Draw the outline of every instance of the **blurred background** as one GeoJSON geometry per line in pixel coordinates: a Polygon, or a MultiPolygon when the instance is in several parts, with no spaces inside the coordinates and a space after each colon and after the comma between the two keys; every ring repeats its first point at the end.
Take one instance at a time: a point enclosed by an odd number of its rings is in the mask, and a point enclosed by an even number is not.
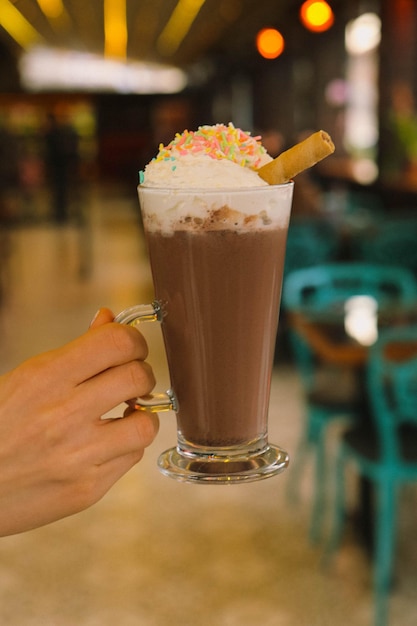
{"type": "MultiPolygon", "coordinates": [[[[0,373],[7,371],[29,356],[65,343],[84,331],[99,306],[109,306],[116,312],[153,295],[136,191],[139,171],[175,133],[204,124],[231,123],[261,137],[272,157],[319,128],[329,132],[337,146],[333,156],[297,178],[288,245],[286,273],[321,262],[362,263],[382,224],[402,221],[412,245],[408,250],[400,239],[401,256],[387,260],[417,275],[416,239],[417,177],[417,2],[411,0],[91,0],[0,0],[0,373]]],[[[267,626],[370,625],[374,623],[373,556],[350,524],[330,568],[323,567],[324,544],[310,539],[310,514],[315,498],[312,463],[301,477],[295,499],[290,469],[280,477],[254,485],[204,488],[177,484],[157,473],[156,456],[175,442],[175,418],[163,417],[160,436],[144,460],[92,509],[46,528],[0,540],[0,623],[10,626],[111,626],[209,625],[234,626],[257,620],[267,626]]],[[[302,375],[291,347],[290,312],[283,303],[272,386],[270,438],[297,456],[298,440],[303,437],[307,404],[302,375]]],[[[390,587],[390,625],[414,626],[417,619],[415,603],[417,542],[415,515],[416,494],[410,486],[399,516],[395,574],[390,587]]],[[[151,361],[162,385],[169,383],[159,329],[150,329],[151,361]]],[[[338,449],[341,425],[336,424],[325,443],[332,458],[338,449]]],[[[358,487],[352,476],[348,495],[354,502],[358,487]]],[[[388,257],[384,252],[376,263],[385,265],[388,257]]]]}
{"type": "MultiPolygon", "coordinates": [[[[45,184],[47,148],[45,134],[52,118],[77,134],[72,156],[78,158],[77,173],[83,182],[102,181],[126,184],[131,189],[140,167],[153,155],[159,142],[169,140],[176,131],[222,120],[261,134],[273,154],[290,145],[305,132],[323,127],[334,137],[337,155],[319,170],[325,188],[350,189],[360,187],[361,191],[383,192],[386,205],[408,204],[416,184],[415,60],[416,54],[416,9],[412,0],[334,0],[330,3],[259,0],[256,4],[249,0],[151,0],[94,0],[86,6],[74,0],[2,0],[0,6],[0,123],[3,147],[9,139],[8,164],[26,197],[26,207],[8,207],[14,219],[30,214],[28,202],[45,184]]],[[[0,176],[12,178],[11,170],[0,176]]],[[[31,217],[39,216],[34,206],[31,217]]]]}

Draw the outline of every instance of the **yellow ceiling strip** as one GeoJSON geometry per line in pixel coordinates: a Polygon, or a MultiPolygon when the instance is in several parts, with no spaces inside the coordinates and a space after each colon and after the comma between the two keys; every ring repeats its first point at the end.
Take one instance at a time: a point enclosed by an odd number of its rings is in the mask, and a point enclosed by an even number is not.
{"type": "Polygon", "coordinates": [[[157,41],[157,46],[160,53],[166,56],[174,54],[186,36],[205,1],[206,0],[179,0],[169,20],[160,35],[157,41]]]}
{"type": "Polygon", "coordinates": [[[126,0],[104,0],[104,26],[105,46],[104,50],[105,56],[121,58],[126,58],[127,54],[127,33],[126,10],[126,0]]]}
{"type": "Polygon", "coordinates": [[[9,0],[0,0],[0,24],[8,33],[21,47],[25,49],[37,43],[40,43],[43,39],[39,33],[9,0]]]}
{"type": "Polygon", "coordinates": [[[37,2],[45,16],[49,19],[55,19],[61,16],[64,12],[64,8],[62,0],[37,0],[37,2]]]}
{"type": "Polygon", "coordinates": [[[53,30],[60,35],[64,34],[66,30],[69,31],[71,22],[70,17],[66,10],[62,0],[36,0],[40,8],[49,22],[53,30]]]}

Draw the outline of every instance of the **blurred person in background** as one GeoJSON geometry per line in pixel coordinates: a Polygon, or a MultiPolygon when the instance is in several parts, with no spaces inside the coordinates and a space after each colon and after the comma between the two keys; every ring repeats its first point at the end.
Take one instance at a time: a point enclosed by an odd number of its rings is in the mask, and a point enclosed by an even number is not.
{"type": "Polygon", "coordinates": [[[0,119],[0,225],[8,222],[14,220],[17,216],[19,205],[19,168],[18,145],[17,138],[8,126],[7,119],[0,119]]]}
{"type": "Polygon", "coordinates": [[[74,128],[65,120],[59,120],[55,114],[49,113],[47,117],[47,122],[44,134],[45,170],[51,194],[52,215],[57,223],[65,223],[68,219],[71,187],[76,185],[78,177],[79,161],[78,136],[74,128]]]}

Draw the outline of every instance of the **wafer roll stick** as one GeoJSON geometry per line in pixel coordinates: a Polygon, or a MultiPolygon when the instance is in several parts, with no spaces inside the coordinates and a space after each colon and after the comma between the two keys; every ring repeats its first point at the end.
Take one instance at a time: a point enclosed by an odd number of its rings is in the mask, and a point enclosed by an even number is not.
{"type": "Polygon", "coordinates": [[[272,185],[281,184],[287,182],[302,171],[311,167],[335,151],[335,147],[329,135],[325,131],[320,130],[281,154],[272,161],[261,167],[258,171],[259,176],[269,184],[272,185]]]}

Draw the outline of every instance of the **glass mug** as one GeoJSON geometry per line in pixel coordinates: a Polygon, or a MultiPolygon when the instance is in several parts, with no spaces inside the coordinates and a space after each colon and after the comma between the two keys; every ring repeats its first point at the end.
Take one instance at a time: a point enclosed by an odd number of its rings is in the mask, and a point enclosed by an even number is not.
{"type": "Polygon", "coordinates": [[[157,321],[161,324],[171,383],[170,391],[136,399],[137,407],[153,411],[174,410],[177,418],[177,445],[161,454],[157,464],[164,474],[185,482],[224,484],[259,480],[281,472],[288,464],[288,454],[268,441],[268,414],[271,379],[278,322],[287,232],[292,202],[293,182],[282,185],[243,189],[161,189],[139,185],[138,191],[156,298],[153,304],[133,306],[118,315],[114,321],[135,326],[145,321],[157,321]]]}

